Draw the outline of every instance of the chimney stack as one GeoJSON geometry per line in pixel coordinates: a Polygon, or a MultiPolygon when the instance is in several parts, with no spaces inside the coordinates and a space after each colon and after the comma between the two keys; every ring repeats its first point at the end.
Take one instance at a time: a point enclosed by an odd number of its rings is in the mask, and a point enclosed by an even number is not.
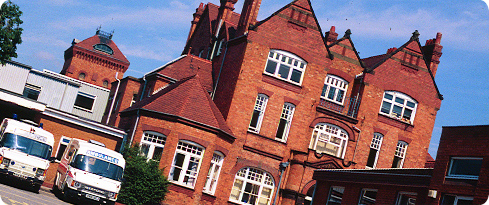
{"type": "Polygon", "coordinates": [[[191,26],[188,37],[187,42],[188,44],[188,42],[192,36],[201,17],[204,11],[204,7],[203,3],[200,3],[199,7],[197,8],[195,13],[193,15],[193,21],[191,22],[191,26]]]}
{"type": "Polygon", "coordinates": [[[338,34],[335,31],[335,26],[332,26],[329,31],[325,33],[325,37],[327,41],[327,43],[328,45],[335,42],[336,41],[337,41],[338,34]]]}
{"type": "Polygon", "coordinates": [[[229,19],[232,14],[233,10],[235,9],[234,6],[237,2],[237,0],[220,0],[220,4],[221,3],[218,11],[217,22],[216,26],[213,30],[213,32],[215,36],[219,35],[218,31],[219,33],[220,28],[225,21],[229,20],[229,19]]]}
{"type": "Polygon", "coordinates": [[[245,0],[242,10],[240,19],[238,24],[237,33],[238,36],[242,35],[248,32],[250,26],[255,24],[260,6],[261,4],[261,0],[245,0]]]}
{"type": "Polygon", "coordinates": [[[443,46],[441,46],[441,42],[442,34],[438,32],[436,36],[436,38],[427,40],[425,46],[422,47],[425,57],[429,63],[431,71],[434,77],[436,73],[440,58],[442,55],[442,50],[443,46]]]}

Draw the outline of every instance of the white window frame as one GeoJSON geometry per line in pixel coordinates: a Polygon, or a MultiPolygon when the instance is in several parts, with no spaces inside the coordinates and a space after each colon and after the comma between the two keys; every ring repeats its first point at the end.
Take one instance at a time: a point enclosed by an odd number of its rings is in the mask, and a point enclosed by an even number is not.
{"type": "MultiPolygon", "coordinates": [[[[476,176],[472,175],[452,174],[451,174],[454,161],[455,160],[480,160],[482,165],[482,162],[483,158],[477,157],[452,157],[450,160],[449,166],[448,167],[447,174],[446,178],[465,179],[478,180],[480,174],[476,176]]],[[[480,170],[478,171],[480,172],[480,170]]]]}
{"type": "MultiPolygon", "coordinates": [[[[161,148],[162,150],[161,152],[163,153],[166,142],[167,136],[164,135],[160,133],[152,131],[144,131],[140,142],[141,151],[144,156],[149,160],[152,160],[159,161],[160,159],[153,159],[155,153],[154,152],[156,148],[161,148]],[[143,146],[146,146],[144,145],[148,146],[148,148],[147,152],[143,152],[143,146]]],[[[161,155],[160,156],[161,159],[161,155]]]]}
{"type": "Polygon", "coordinates": [[[380,108],[379,111],[380,114],[385,115],[398,120],[411,124],[413,124],[418,104],[417,101],[407,95],[406,94],[394,91],[385,91],[383,97],[382,103],[380,108]],[[395,106],[401,108],[401,113],[395,113],[393,107],[395,106]],[[406,114],[406,110],[411,110],[411,114],[408,120],[404,115],[405,114],[406,114]],[[403,103],[396,101],[398,99],[403,100],[403,103]],[[392,99],[390,99],[386,96],[392,96],[392,99]],[[414,104],[412,107],[409,105],[414,104]]]}
{"type": "Polygon", "coordinates": [[[36,102],[39,98],[42,89],[43,88],[32,84],[26,83],[22,94],[25,97],[29,99],[36,100],[36,102]],[[28,94],[33,94],[35,92],[37,94],[37,98],[36,99],[28,98],[28,94]]]}
{"type": "Polygon", "coordinates": [[[86,93],[80,92],[79,91],[76,98],[75,97],[74,107],[81,110],[92,112],[96,103],[97,96],[91,95],[86,93]],[[77,105],[76,104],[76,100],[79,97],[77,96],[82,96],[84,97],[93,99],[93,103],[92,104],[91,109],[84,108],[77,105]]]}
{"type": "Polygon", "coordinates": [[[343,105],[345,100],[348,88],[348,81],[345,80],[337,76],[333,75],[327,75],[327,76],[324,83],[323,89],[320,97],[328,101],[338,104],[343,105]],[[332,98],[330,98],[331,96],[332,94],[332,98]]]}
{"type": "Polygon", "coordinates": [[[409,197],[410,196],[417,196],[417,193],[413,192],[407,192],[401,191],[400,193],[399,191],[396,201],[396,205],[404,205],[400,203],[402,202],[402,196],[408,196],[408,198],[408,205],[415,205],[416,203],[416,198],[414,198],[414,200],[414,202],[411,202],[410,199],[413,199],[412,197],[409,197]]]}
{"type": "MultiPolygon", "coordinates": [[[[406,142],[402,141],[398,141],[397,145],[396,146],[395,154],[394,155],[394,160],[397,157],[401,159],[400,164],[399,162],[399,167],[391,167],[394,168],[402,168],[404,163],[407,150],[409,144],[406,142]]],[[[394,162],[393,160],[393,164],[394,166],[394,162]]]]}
{"type": "Polygon", "coordinates": [[[198,178],[198,174],[202,163],[202,159],[204,154],[205,148],[200,145],[196,143],[184,140],[180,140],[178,143],[174,158],[172,162],[170,173],[168,179],[170,182],[184,186],[193,189],[196,183],[198,178]],[[176,165],[177,161],[177,156],[180,154],[184,156],[184,158],[181,167],[176,165]],[[177,169],[181,169],[177,180],[174,179],[175,171],[177,169]],[[194,163],[195,169],[193,170],[189,167],[191,162],[194,163]],[[183,150],[185,146],[185,150],[183,150]]]}
{"type": "Polygon", "coordinates": [[[291,125],[291,124],[295,109],[295,105],[294,105],[290,103],[284,103],[284,104],[279,122],[279,125],[277,129],[277,134],[275,139],[279,141],[286,142],[287,140],[291,125]],[[282,132],[282,136],[278,136],[279,131],[280,127],[280,123],[282,123],[282,119],[285,124],[282,132]]]}
{"type": "Polygon", "coordinates": [[[252,194],[244,191],[248,184],[259,186],[258,190],[255,196],[257,196],[255,203],[253,203],[255,205],[259,203],[261,198],[262,199],[268,200],[267,205],[269,205],[273,197],[274,189],[275,185],[274,180],[271,174],[267,172],[260,169],[250,167],[246,167],[241,169],[236,173],[232,188],[230,197],[229,201],[239,204],[253,204],[247,202],[243,202],[243,197],[246,193],[248,196],[252,194]],[[264,198],[261,196],[264,189],[268,189],[270,194],[268,198],[264,198]],[[238,183],[237,184],[237,180],[241,181],[241,187],[237,187],[238,183]],[[238,195],[233,197],[233,194],[240,194],[238,195]]]}
{"type": "Polygon", "coordinates": [[[204,184],[203,192],[212,195],[214,195],[218,182],[219,177],[222,167],[224,158],[223,154],[217,151],[213,153],[213,155],[207,176],[205,186],[204,184]]]}
{"type": "Polygon", "coordinates": [[[258,94],[256,99],[255,104],[252,115],[248,129],[250,131],[255,133],[259,133],[261,128],[262,123],[268,100],[269,97],[267,95],[263,94],[258,94]],[[252,127],[253,118],[255,114],[255,111],[258,112],[258,116],[256,124],[256,127],[252,127]]]}
{"type": "Polygon", "coordinates": [[[349,137],[347,132],[344,129],[332,124],[326,123],[318,123],[315,127],[312,134],[311,141],[309,148],[316,151],[318,153],[323,153],[335,156],[335,157],[344,158],[346,150],[349,137]],[[338,148],[338,151],[335,153],[324,151],[318,151],[317,146],[318,142],[325,143],[327,145],[331,145],[338,148]],[[331,143],[331,138],[340,139],[340,144],[335,143],[331,143]]]}
{"type": "MultiPolygon", "coordinates": [[[[57,150],[55,155],[56,159],[56,162],[60,162],[61,161],[57,159],[58,153],[59,155],[61,145],[65,145],[66,146],[65,148],[61,154],[63,154],[66,149],[68,148],[69,142],[70,142],[72,138],[70,138],[65,136],[61,136],[60,140],[58,144],[57,150]]],[[[61,155],[60,157],[62,158],[63,156],[61,155]]]]}
{"type": "Polygon", "coordinates": [[[341,205],[343,195],[345,190],[345,187],[341,186],[331,186],[328,194],[328,198],[326,204],[327,205],[331,202],[337,204],[338,204],[338,200],[341,205]],[[335,191],[342,194],[341,198],[335,195],[332,195],[333,191],[335,191]]]}
{"type": "Polygon", "coordinates": [[[291,53],[285,51],[277,50],[270,50],[264,70],[264,74],[266,74],[277,78],[297,85],[301,85],[304,77],[304,74],[307,64],[303,59],[291,53]],[[281,65],[289,67],[289,70],[286,77],[282,77],[279,72],[281,65]],[[291,80],[292,74],[294,70],[298,72],[301,72],[301,76],[299,82],[294,82],[296,81],[291,80]],[[273,71],[272,72],[273,66],[268,67],[270,63],[277,63],[273,71]]]}
{"type": "MultiPolygon", "coordinates": [[[[384,136],[380,133],[374,133],[374,135],[371,142],[370,147],[372,149],[376,150],[376,155],[374,161],[374,163],[372,167],[368,166],[368,160],[367,158],[367,163],[366,168],[376,168],[377,163],[380,152],[381,147],[384,136]]],[[[370,156],[370,151],[368,156],[369,158],[370,156]]]]}
{"type": "Polygon", "coordinates": [[[363,197],[367,198],[372,199],[372,198],[365,196],[365,193],[368,191],[373,191],[377,193],[376,196],[376,198],[372,200],[375,202],[378,194],[378,189],[363,188],[361,191],[360,197],[358,203],[358,205],[363,205],[365,204],[360,202],[362,202],[362,198],[365,198],[363,197]]]}

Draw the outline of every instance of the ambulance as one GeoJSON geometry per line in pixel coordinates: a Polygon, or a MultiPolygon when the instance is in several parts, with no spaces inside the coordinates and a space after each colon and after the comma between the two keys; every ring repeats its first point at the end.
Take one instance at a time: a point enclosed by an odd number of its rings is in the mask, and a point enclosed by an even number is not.
{"type": "Polygon", "coordinates": [[[54,142],[53,134],[39,127],[34,123],[28,121],[24,122],[13,119],[5,118],[0,125],[0,174],[4,176],[17,178],[30,183],[34,191],[38,192],[45,179],[46,171],[53,160],[54,162],[54,157],[51,157],[52,149],[54,142]]]}
{"type": "Polygon", "coordinates": [[[72,139],[65,150],[59,164],[56,175],[53,187],[54,191],[58,191],[63,194],[64,198],[68,200],[73,198],[86,200],[103,204],[114,204],[117,198],[121,185],[125,163],[123,156],[118,152],[105,148],[104,144],[92,140],[86,141],[79,139],[72,139]]]}

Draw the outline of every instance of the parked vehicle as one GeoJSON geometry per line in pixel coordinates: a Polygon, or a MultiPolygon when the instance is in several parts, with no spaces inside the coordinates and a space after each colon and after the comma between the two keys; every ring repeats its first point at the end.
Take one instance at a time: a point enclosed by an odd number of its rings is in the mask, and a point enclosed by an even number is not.
{"type": "Polygon", "coordinates": [[[1,174],[7,177],[14,177],[29,182],[32,186],[34,191],[38,192],[45,179],[46,171],[50,165],[50,161],[54,161],[54,159],[51,155],[54,142],[53,134],[32,123],[27,123],[13,119],[5,118],[0,126],[0,174],[1,174]]]}
{"type": "Polygon", "coordinates": [[[55,183],[52,189],[58,189],[63,195],[67,199],[75,198],[80,199],[86,199],[100,203],[107,204],[114,204],[120,189],[123,173],[125,166],[125,160],[121,154],[112,150],[106,148],[102,143],[90,140],[89,142],[79,139],[72,139],[69,144],[62,157],[56,173],[55,183]]]}

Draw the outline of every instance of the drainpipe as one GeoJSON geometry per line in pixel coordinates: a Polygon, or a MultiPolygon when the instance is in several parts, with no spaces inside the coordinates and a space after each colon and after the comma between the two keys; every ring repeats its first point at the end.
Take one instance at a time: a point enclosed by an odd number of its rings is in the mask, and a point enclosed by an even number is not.
{"type": "Polygon", "coordinates": [[[139,102],[140,101],[143,99],[145,90],[147,83],[146,78],[145,80],[146,75],[144,75],[143,78],[144,83],[140,98],[139,102]]]}
{"type": "Polygon", "coordinates": [[[354,129],[359,132],[358,137],[357,143],[356,143],[352,159],[351,161],[354,162],[355,154],[356,156],[357,147],[359,143],[361,135],[361,130],[355,126],[353,126],[354,129]]]}
{"type": "Polygon", "coordinates": [[[117,99],[118,91],[120,84],[121,81],[118,78],[118,72],[116,72],[115,78],[118,82],[113,98],[110,108],[106,122],[107,125],[109,121],[109,119],[110,119],[114,104],[117,99]]]}
{"type": "Polygon", "coordinates": [[[213,90],[211,97],[212,100],[214,100],[214,96],[218,85],[219,81],[223,66],[226,56],[228,48],[228,46],[227,48],[228,43],[227,41],[225,45],[226,47],[226,48],[224,52],[220,67],[219,73],[217,78],[216,83],[213,90]]]}
{"type": "Polygon", "coordinates": [[[139,108],[137,111],[137,116],[135,124],[132,131],[131,137],[129,141],[129,146],[133,145],[132,144],[132,143],[135,133],[138,123],[140,116],[139,114],[140,110],[139,108]]]}
{"type": "Polygon", "coordinates": [[[278,186],[276,192],[274,200],[273,205],[276,205],[276,200],[277,202],[278,195],[280,188],[283,175],[283,173],[288,166],[289,164],[289,162],[281,162],[279,166],[280,178],[278,186]]]}
{"type": "Polygon", "coordinates": [[[313,205],[314,199],[316,193],[317,185],[318,181],[317,180],[315,185],[314,183],[314,188],[311,201],[310,205],[313,205]]]}

